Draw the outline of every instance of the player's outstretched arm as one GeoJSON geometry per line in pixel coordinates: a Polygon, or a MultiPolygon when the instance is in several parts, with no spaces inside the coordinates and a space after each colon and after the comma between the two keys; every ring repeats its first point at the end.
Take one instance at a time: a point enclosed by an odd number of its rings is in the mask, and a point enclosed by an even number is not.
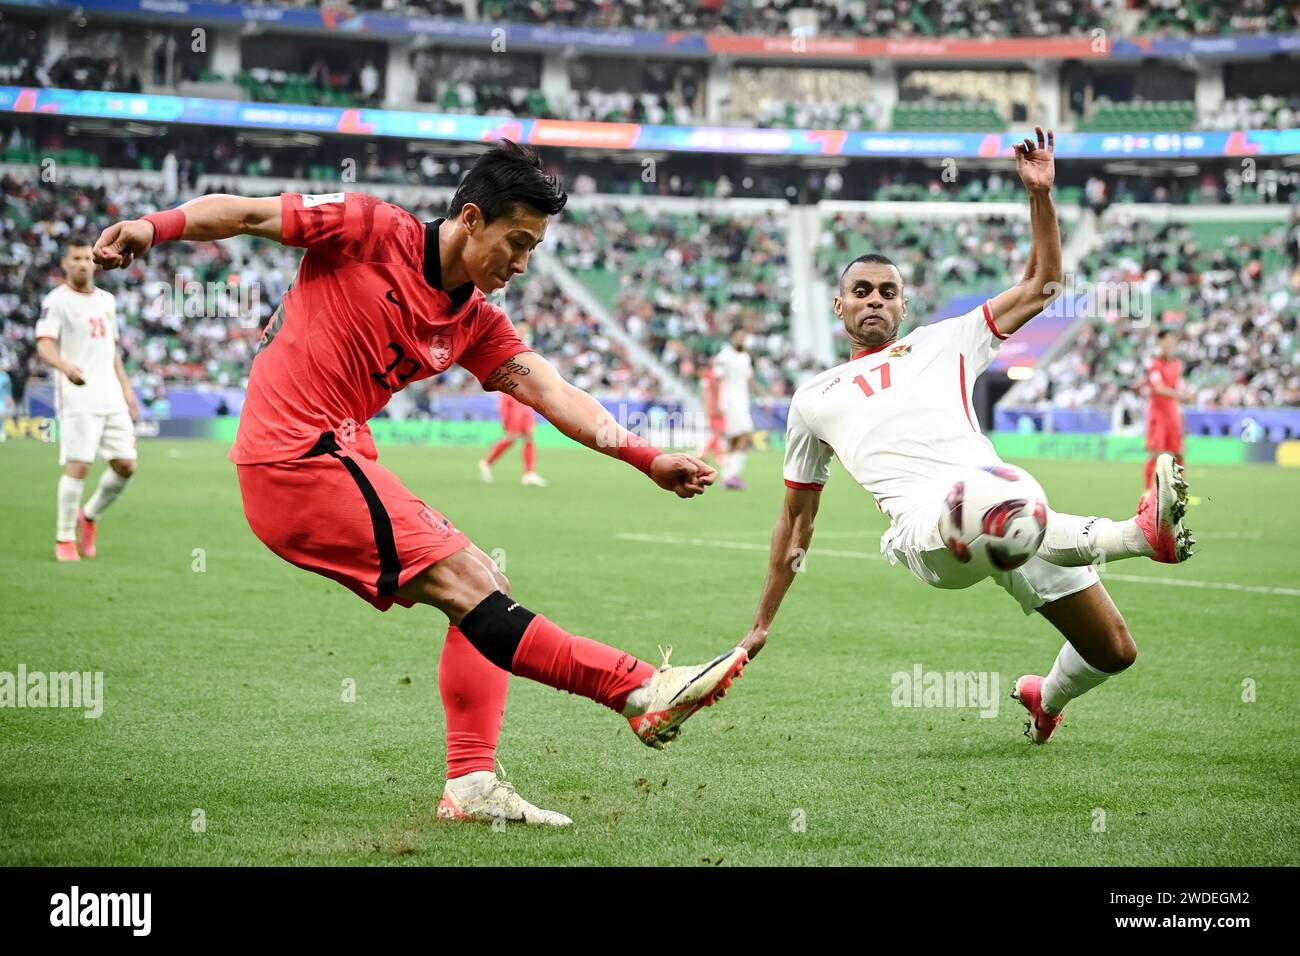
{"type": "Polygon", "coordinates": [[[1061,237],[1052,195],[1054,179],[1054,132],[1035,126],[1036,144],[1027,138],[1014,147],[1018,171],[1029,197],[1032,240],[1029,262],[1024,279],[1016,285],[993,298],[990,305],[995,324],[1002,335],[1010,335],[1039,313],[1062,292],[1063,273],[1061,237]]]}
{"type": "Polygon", "coordinates": [[[123,268],[161,242],[176,239],[191,241],[214,241],[240,235],[251,235],[282,242],[281,197],[254,198],[223,194],[214,194],[197,198],[174,209],[149,215],[141,219],[118,222],[108,227],[95,243],[93,253],[96,263],[106,269],[123,268]]]}
{"type": "Polygon", "coordinates": [[[685,499],[700,494],[716,480],[716,470],[697,458],[686,454],[668,454],[660,451],[620,426],[603,406],[587,393],[564,380],[549,362],[536,353],[527,352],[516,355],[500,366],[485,382],[485,387],[506,392],[522,403],[536,410],[568,437],[587,447],[629,463],[640,469],[661,487],[685,499]]]}
{"type": "Polygon", "coordinates": [[[783,505],[773,532],[768,573],[752,627],[742,644],[751,660],[766,643],[769,631],[785,595],[797,574],[804,565],[814,530],[813,523],[819,507],[821,491],[798,488],[787,488],[783,505]]]}

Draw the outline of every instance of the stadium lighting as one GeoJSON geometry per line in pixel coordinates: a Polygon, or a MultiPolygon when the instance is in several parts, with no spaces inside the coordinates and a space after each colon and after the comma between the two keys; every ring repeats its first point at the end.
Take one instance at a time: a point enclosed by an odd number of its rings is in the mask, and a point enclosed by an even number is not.
{"type": "Polygon", "coordinates": [[[1030,366],[1011,366],[1007,371],[1008,378],[1015,381],[1021,381],[1030,379],[1033,375],[1033,368],[1030,366]]]}

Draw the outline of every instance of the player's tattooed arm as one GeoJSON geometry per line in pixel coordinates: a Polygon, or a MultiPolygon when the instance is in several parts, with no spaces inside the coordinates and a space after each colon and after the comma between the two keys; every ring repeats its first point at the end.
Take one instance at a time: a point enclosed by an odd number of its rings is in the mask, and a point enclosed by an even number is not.
{"type": "MultiPolygon", "coordinates": [[[[540,413],[563,434],[578,443],[610,457],[621,458],[637,440],[592,396],[564,380],[549,362],[535,353],[521,353],[501,366],[484,382],[487,387],[509,392],[519,401],[540,413]]],[[[645,472],[657,485],[685,499],[700,494],[716,480],[716,470],[693,456],[677,453],[649,453],[649,459],[641,464],[624,458],[645,472]]]]}
{"type": "Polygon", "coordinates": [[[506,392],[522,403],[536,410],[568,437],[587,447],[613,455],[617,455],[618,441],[606,441],[610,420],[609,413],[591,396],[567,382],[548,361],[536,353],[526,352],[512,357],[496,369],[485,382],[485,389],[506,392]]]}
{"type": "Polygon", "coordinates": [[[519,398],[519,391],[526,379],[531,373],[531,369],[517,357],[509,360],[493,372],[485,383],[485,389],[505,392],[513,397],[519,398]]]}
{"type": "Polygon", "coordinates": [[[814,529],[814,520],[819,508],[821,491],[802,488],[787,488],[785,498],[773,532],[768,572],[752,627],[742,644],[751,659],[762,649],[768,638],[769,631],[784,598],[796,575],[804,569],[814,529]]]}

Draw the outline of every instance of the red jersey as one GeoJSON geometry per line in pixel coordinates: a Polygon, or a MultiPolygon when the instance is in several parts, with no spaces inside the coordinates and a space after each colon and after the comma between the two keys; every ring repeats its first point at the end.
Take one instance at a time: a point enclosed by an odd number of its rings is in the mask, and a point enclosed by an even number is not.
{"type": "MultiPolygon", "coordinates": [[[[1176,358],[1168,360],[1158,356],[1151,363],[1148,369],[1148,384],[1181,391],[1182,387],[1182,367],[1181,360],[1176,358]]],[[[1176,420],[1182,417],[1178,398],[1156,394],[1153,389],[1150,399],[1149,417],[1153,419],[1176,420]]]]}
{"type": "Polygon", "coordinates": [[[365,423],[408,383],[436,375],[457,363],[483,382],[510,357],[528,350],[503,312],[469,283],[444,292],[438,242],[440,220],[425,224],[397,206],[358,192],[320,195],[282,194],[282,242],[306,249],[295,280],[265,330],[254,361],[231,460],[241,465],[289,461],[309,450],[324,432],[369,434],[365,423]]]}

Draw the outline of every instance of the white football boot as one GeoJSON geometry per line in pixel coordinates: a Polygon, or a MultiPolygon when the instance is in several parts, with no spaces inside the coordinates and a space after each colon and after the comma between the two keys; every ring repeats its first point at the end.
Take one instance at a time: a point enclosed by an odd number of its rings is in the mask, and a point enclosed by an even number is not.
{"type": "Polygon", "coordinates": [[[485,460],[479,460],[478,465],[481,480],[486,483],[492,483],[493,479],[492,466],[485,460]]]}
{"type": "Polygon", "coordinates": [[[562,827],[572,825],[572,819],[563,814],[540,808],[521,797],[512,784],[499,779],[495,773],[483,771],[448,781],[436,811],[436,817],[441,820],[454,821],[479,821],[492,823],[497,820],[534,825],[562,827]]]}
{"type": "Polygon", "coordinates": [[[525,473],[521,478],[521,484],[527,486],[546,487],[550,483],[535,472],[530,471],[525,473]]]}
{"type": "Polygon", "coordinates": [[[652,748],[661,749],[679,735],[681,724],[699,710],[724,696],[734,680],[742,676],[742,668],[749,661],[746,651],[740,647],[733,648],[706,664],[689,666],[669,666],[671,647],[663,653],[663,663],[647,684],[630,694],[623,712],[637,737],[652,748]]]}

